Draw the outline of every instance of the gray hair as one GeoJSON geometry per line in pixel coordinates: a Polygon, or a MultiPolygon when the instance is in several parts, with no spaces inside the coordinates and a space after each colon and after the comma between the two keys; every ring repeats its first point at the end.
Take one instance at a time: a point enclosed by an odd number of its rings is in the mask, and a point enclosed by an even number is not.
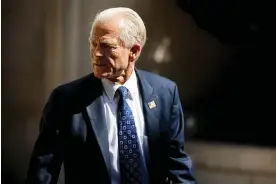
{"type": "Polygon", "coordinates": [[[120,24],[120,38],[126,47],[130,48],[136,43],[138,43],[142,49],[146,42],[146,29],[143,21],[139,15],[133,10],[129,8],[123,7],[115,7],[117,8],[112,8],[106,9],[98,13],[95,18],[92,25],[90,36],[91,38],[92,31],[95,24],[104,22],[105,21],[109,20],[113,17],[118,15],[123,17],[123,18],[120,24]]]}

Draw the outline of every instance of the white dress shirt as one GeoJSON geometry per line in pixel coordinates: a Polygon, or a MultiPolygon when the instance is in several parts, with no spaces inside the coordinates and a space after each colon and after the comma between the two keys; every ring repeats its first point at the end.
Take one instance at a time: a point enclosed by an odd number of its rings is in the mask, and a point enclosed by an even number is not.
{"type": "MultiPolygon", "coordinates": [[[[114,184],[120,184],[120,173],[118,151],[118,143],[117,120],[117,110],[118,102],[119,98],[117,93],[115,94],[116,90],[121,86],[121,84],[114,83],[106,79],[102,79],[102,82],[104,90],[104,111],[107,125],[108,133],[109,149],[110,161],[111,171],[110,169],[111,183],[114,184]]],[[[127,88],[129,92],[128,97],[126,100],[133,113],[134,118],[138,136],[138,139],[140,143],[141,157],[143,159],[143,163],[142,168],[143,166],[146,172],[144,177],[148,181],[146,166],[145,162],[148,148],[147,147],[147,138],[145,135],[145,126],[142,106],[142,102],[141,97],[139,92],[138,83],[135,72],[134,70],[129,79],[123,85],[127,88]]]]}

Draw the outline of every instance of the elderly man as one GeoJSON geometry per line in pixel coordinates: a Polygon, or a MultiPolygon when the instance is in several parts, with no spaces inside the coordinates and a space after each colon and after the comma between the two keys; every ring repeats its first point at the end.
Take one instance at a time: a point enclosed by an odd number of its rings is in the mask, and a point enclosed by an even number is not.
{"type": "Polygon", "coordinates": [[[184,122],[182,109],[176,84],[168,79],[152,73],[136,69],[135,63],[139,56],[146,41],[146,29],[142,20],[137,13],[128,8],[111,8],[98,13],[92,25],[90,37],[90,54],[93,73],[69,83],[60,86],[54,89],[45,107],[41,120],[41,128],[39,136],[35,144],[28,171],[26,183],[39,184],[56,184],[62,162],[64,163],[66,184],[82,184],[86,183],[105,184],[144,184],[177,183],[195,184],[195,180],[193,176],[191,160],[184,151],[184,122]]]}

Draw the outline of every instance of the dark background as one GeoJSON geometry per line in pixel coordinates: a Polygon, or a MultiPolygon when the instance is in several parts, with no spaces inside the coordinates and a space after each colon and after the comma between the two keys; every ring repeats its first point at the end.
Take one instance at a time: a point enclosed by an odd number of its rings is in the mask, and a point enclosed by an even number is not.
{"type": "Polygon", "coordinates": [[[272,71],[274,57],[271,50],[274,48],[272,41],[273,36],[272,31],[272,14],[269,9],[273,4],[262,1],[236,0],[210,0],[206,1],[202,0],[178,0],[177,5],[185,12],[193,16],[194,20],[200,28],[208,32],[214,36],[231,51],[230,64],[224,68],[218,82],[204,95],[194,101],[186,110],[198,114],[198,132],[194,134],[193,138],[198,139],[217,141],[224,141],[242,144],[251,144],[267,146],[276,146],[276,138],[274,135],[274,129],[275,123],[272,99],[273,101],[272,89],[275,83],[272,71]]]}

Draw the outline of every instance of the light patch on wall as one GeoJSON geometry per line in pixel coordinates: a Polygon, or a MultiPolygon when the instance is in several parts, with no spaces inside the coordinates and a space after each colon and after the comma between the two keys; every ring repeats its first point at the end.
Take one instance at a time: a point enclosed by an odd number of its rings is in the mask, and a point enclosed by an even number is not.
{"type": "Polygon", "coordinates": [[[171,55],[169,51],[169,48],[171,44],[171,39],[167,37],[164,37],[161,42],[157,47],[155,51],[154,50],[153,58],[155,62],[159,64],[162,63],[167,63],[171,61],[171,55]]]}

